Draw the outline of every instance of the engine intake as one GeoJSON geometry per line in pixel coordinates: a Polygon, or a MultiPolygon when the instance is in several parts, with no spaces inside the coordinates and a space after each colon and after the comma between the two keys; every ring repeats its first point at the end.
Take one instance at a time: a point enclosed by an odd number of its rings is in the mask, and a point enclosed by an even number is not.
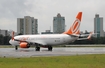
{"type": "Polygon", "coordinates": [[[20,45],[21,48],[29,48],[30,47],[27,42],[21,42],[20,45]]]}

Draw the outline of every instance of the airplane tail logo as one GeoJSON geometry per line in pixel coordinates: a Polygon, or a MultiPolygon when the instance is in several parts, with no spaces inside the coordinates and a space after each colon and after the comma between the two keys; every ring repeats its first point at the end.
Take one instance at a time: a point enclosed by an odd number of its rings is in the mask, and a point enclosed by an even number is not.
{"type": "Polygon", "coordinates": [[[82,16],[82,12],[79,12],[76,18],[76,19],[73,24],[68,31],[64,32],[64,34],[80,34],[80,24],[82,16]]]}

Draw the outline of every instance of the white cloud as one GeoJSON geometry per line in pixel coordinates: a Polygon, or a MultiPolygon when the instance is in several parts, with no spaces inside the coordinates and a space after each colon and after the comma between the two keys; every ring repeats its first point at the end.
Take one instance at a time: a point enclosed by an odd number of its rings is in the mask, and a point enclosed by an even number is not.
{"type": "Polygon", "coordinates": [[[16,31],[17,18],[26,16],[28,15],[38,19],[39,27],[38,25],[39,29],[39,32],[46,31],[44,30],[50,29],[50,25],[52,28],[53,21],[53,17],[57,15],[57,13],[59,13],[63,16],[65,17],[66,21],[67,28],[65,29],[68,29],[75,19],[75,17],[79,11],[82,11],[83,13],[83,17],[81,25],[81,30],[85,31],[83,30],[93,31],[94,19],[96,13],[100,14],[100,16],[105,18],[105,7],[104,9],[105,4],[104,0],[87,0],[89,1],[83,0],[8,0],[10,1],[4,0],[0,0],[0,23],[1,21],[0,29],[12,29],[16,31]],[[12,27],[10,26],[15,25],[12,27]],[[10,24],[7,24],[8,23],[10,24]],[[2,27],[3,26],[5,27],[2,27]]]}
{"type": "Polygon", "coordinates": [[[15,25],[16,21],[14,22],[13,23],[14,20],[7,19],[5,18],[1,18],[0,21],[0,28],[5,29],[3,30],[7,29],[5,30],[12,30],[10,29],[14,30],[14,26],[16,29],[16,23],[15,25]],[[9,29],[9,27],[10,27],[10,28],[9,29]]]}

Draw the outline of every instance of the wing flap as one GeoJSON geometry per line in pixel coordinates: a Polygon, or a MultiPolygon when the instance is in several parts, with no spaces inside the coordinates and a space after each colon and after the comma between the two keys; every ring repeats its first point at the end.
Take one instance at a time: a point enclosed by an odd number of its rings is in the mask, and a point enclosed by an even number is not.
{"type": "Polygon", "coordinates": [[[40,40],[36,40],[38,41],[28,41],[28,43],[38,44],[43,45],[48,45],[46,43],[40,40]]]}
{"type": "Polygon", "coordinates": [[[16,39],[14,39],[15,41],[24,42],[35,44],[46,45],[48,45],[46,43],[40,40],[34,41],[30,40],[32,41],[24,41],[16,39]]]}

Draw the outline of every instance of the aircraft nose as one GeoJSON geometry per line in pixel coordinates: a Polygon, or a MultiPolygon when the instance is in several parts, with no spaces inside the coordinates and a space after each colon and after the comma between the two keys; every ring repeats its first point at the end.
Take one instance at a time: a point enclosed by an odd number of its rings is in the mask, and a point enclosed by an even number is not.
{"type": "Polygon", "coordinates": [[[10,40],[9,43],[12,44],[12,40],[10,40]]]}
{"type": "Polygon", "coordinates": [[[17,41],[15,41],[11,39],[9,42],[11,45],[19,45],[19,42],[17,41]]]}

